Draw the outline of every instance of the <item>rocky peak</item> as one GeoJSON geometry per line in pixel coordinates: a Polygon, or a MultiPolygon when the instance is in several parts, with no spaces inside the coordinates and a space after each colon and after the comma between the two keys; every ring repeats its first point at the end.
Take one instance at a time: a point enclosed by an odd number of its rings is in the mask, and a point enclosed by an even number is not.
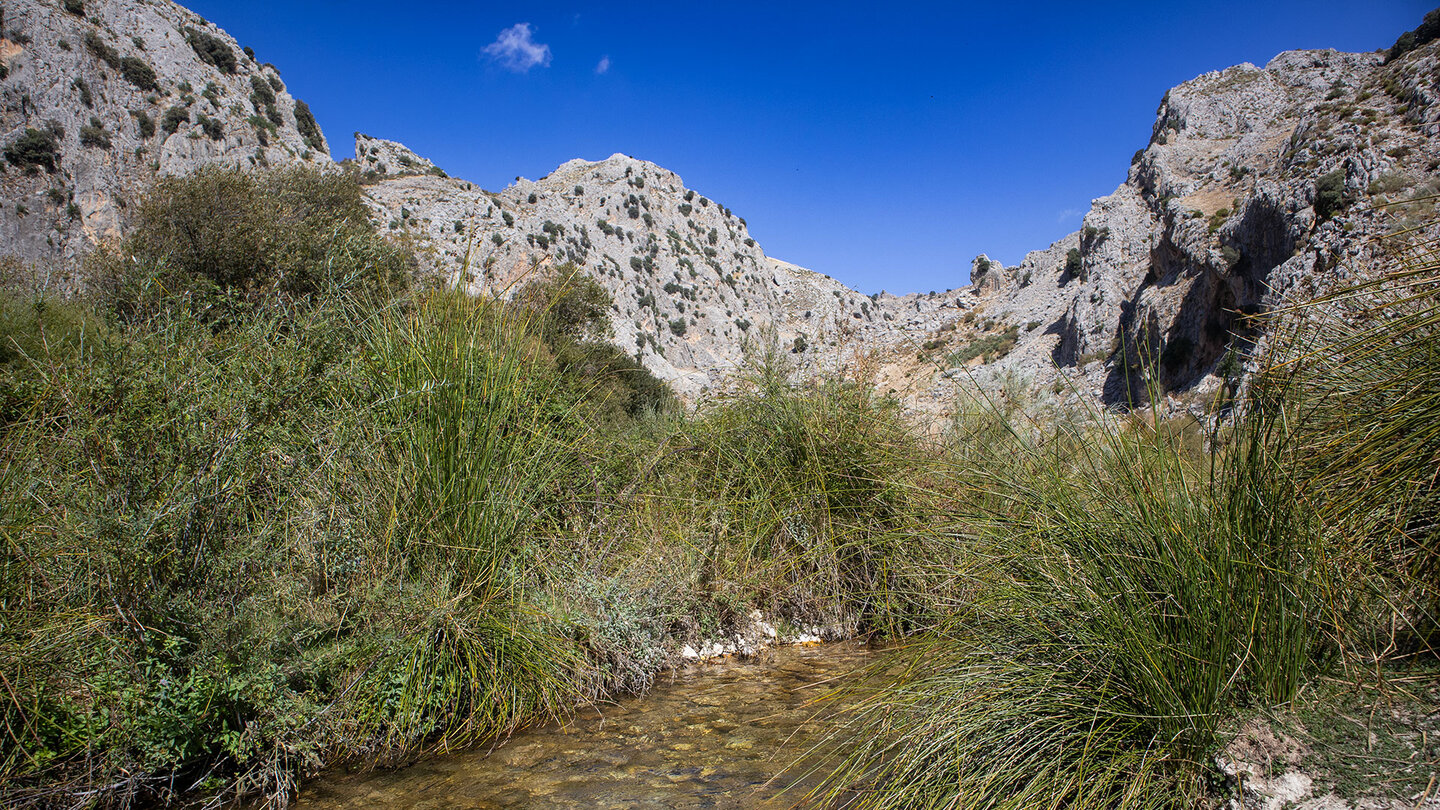
{"type": "Polygon", "coordinates": [[[396,177],[414,175],[428,175],[446,176],[444,172],[431,161],[422,157],[398,142],[376,138],[356,132],[355,162],[368,177],[396,177]]]}
{"type": "Polygon", "coordinates": [[[835,340],[844,325],[876,318],[868,299],[830,280],[827,285],[807,282],[815,274],[769,259],[749,234],[745,221],[723,205],[685,186],[678,175],[655,164],[618,154],[599,161],[571,160],[537,181],[521,178],[503,191],[486,191],[463,181],[429,175],[379,179],[367,188],[379,218],[390,230],[407,233],[425,245],[435,271],[478,293],[505,294],[559,264],[571,263],[595,276],[614,296],[611,324],[615,343],[690,396],[716,383],[742,361],[746,345],[768,335],[794,349],[798,360],[809,361],[808,347],[835,340]]]}
{"type": "Polygon", "coordinates": [[[1378,55],[1309,51],[1280,54],[1263,69],[1248,64],[1209,73],[1171,90],[1162,101],[1149,145],[1137,152],[1124,185],[1093,203],[1078,232],[1008,268],[982,254],[971,263],[973,285],[939,294],[864,296],[829,277],[767,257],[734,212],[684,186],[678,174],[621,154],[599,161],[571,160],[537,182],[521,178],[502,192],[484,191],[462,181],[423,175],[383,180],[369,188],[379,217],[427,245],[436,271],[477,292],[507,291],[553,265],[570,262],[594,275],[612,293],[615,342],[691,397],[718,383],[742,361],[747,346],[765,339],[789,351],[803,372],[866,365],[881,388],[923,410],[944,412],[962,387],[1017,377],[1047,389],[1058,376],[1071,381],[1057,387],[1121,406],[1142,399],[1149,380],[1200,409],[1241,372],[1260,344],[1254,316],[1301,292],[1318,288],[1377,254],[1372,237],[1394,227],[1374,202],[1413,198],[1438,183],[1435,43],[1386,65],[1378,55]]]}

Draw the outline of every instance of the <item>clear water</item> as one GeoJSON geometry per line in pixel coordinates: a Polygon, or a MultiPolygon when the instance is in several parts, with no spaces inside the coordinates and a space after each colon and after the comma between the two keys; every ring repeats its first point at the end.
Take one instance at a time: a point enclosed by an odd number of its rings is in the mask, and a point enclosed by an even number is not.
{"type": "Polygon", "coordinates": [[[664,678],[649,695],[586,709],[567,723],[517,733],[499,747],[433,758],[402,770],[337,776],[314,783],[303,791],[299,805],[302,810],[332,810],[336,808],[415,808],[419,810],[514,808],[779,808],[792,806],[813,782],[814,757],[804,757],[827,730],[826,718],[839,704],[822,698],[871,658],[863,645],[849,643],[776,649],[756,660],[707,663],[664,678]]]}

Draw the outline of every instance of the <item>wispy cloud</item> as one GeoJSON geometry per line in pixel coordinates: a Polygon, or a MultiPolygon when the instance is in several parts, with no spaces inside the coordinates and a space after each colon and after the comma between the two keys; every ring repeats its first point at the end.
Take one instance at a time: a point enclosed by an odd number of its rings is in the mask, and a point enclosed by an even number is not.
{"type": "Polygon", "coordinates": [[[500,32],[496,41],[484,47],[483,52],[503,68],[518,73],[525,73],[536,66],[545,67],[551,63],[552,55],[550,46],[533,41],[533,30],[529,23],[522,22],[500,32]]]}
{"type": "Polygon", "coordinates": [[[596,66],[595,70],[596,74],[602,75],[608,72],[611,66],[611,61],[607,54],[601,58],[596,66]]]}
{"type": "Polygon", "coordinates": [[[1083,217],[1085,211],[1081,209],[1068,208],[1059,212],[1056,222],[1063,223],[1072,220],[1078,219],[1083,217]]]}

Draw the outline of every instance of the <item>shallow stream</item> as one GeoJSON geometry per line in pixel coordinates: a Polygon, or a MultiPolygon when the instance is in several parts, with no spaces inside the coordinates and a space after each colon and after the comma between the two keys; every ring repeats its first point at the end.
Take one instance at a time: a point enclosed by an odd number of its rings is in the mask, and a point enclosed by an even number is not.
{"type": "Polygon", "coordinates": [[[519,732],[499,747],[437,757],[401,770],[336,776],[309,785],[301,795],[300,810],[332,810],[336,808],[414,808],[418,810],[514,808],[778,808],[791,806],[813,782],[805,765],[786,770],[819,741],[827,727],[823,719],[839,704],[817,700],[872,658],[863,645],[843,644],[777,648],[752,661],[727,660],[700,665],[661,679],[649,695],[585,709],[567,723],[519,732]]]}

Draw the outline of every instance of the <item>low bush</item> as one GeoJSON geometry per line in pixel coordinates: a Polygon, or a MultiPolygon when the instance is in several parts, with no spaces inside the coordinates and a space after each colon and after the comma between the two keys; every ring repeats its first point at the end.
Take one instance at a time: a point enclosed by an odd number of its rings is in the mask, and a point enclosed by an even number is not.
{"type": "Polygon", "coordinates": [[[107,306],[124,319],[143,319],[180,304],[204,321],[220,324],[278,302],[297,306],[337,287],[359,294],[382,295],[405,288],[411,272],[410,259],[374,234],[357,182],[349,177],[301,167],[256,174],[209,166],[183,178],[162,178],[135,211],[135,224],[125,242],[94,254],[90,273],[107,306]]]}
{"type": "Polygon", "coordinates": [[[109,149],[111,145],[110,135],[98,117],[92,117],[89,123],[81,127],[79,138],[82,146],[109,149]]]}
{"type": "Polygon", "coordinates": [[[1080,250],[1076,248],[1072,248],[1067,251],[1063,268],[1064,274],[1071,277],[1078,277],[1081,273],[1083,269],[1083,256],[1080,250]]]}
{"type": "Polygon", "coordinates": [[[119,71],[124,78],[140,90],[148,92],[158,92],[160,88],[157,75],[149,63],[138,57],[128,56],[122,58],[119,63],[119,71]]]}
{"type": "Polygon", "coordinates": [[[27,128],[21,136],[4,150],[4,157],[12,165],[24,169],[28,172],[36,173],[42,168],[47,172],[52,174],[59,168],[60,158],[58,133],[52,128],[43,129],[27,128]]]}
{"type": "Polygon", "coordinates": [[[1323,220],[1329,219],[1347,207],[1352,200],[1346,190],[1344,169],[1331,172],[1319,178],[1316,182],[1316,190],[1314,208],[1318,219],[1323,220]]]}
{"type": "Polygon", "coordinates": [[[296,99],[294,108],[297,130],[310,148],[319,151],[325,151],[324,139],[317,122],[307,103],[296,99]]]}
{"type": "Polygon", "coordinates": [[[979,357],[983,363],[990,363],[1007,355],[1017,343],[1019,332],[1019,326],[1011,326],[1001,333],[988,335],[981,337],[962,347],[947,357],[947,363],[951,366],[961,366],[979,357]]]}
{"type": "Polygon", "coordinates": [[[238,64],[234,52],[222,38],[205,31],[188,26],[183,32],[187,42],[202,61],[215,67],[225,74],[235,74],[238,64]]]}
{"type": "Polygon", "coordinates": [[[87,50],[91,52],[95,57],[114,69],[119,69],[121,62],[120,54],[93,29],[83,34],[82,41],[87,50]]]}
{"type": "Polygon", "coordinates": [[[190,123],[190,113],[188,108],[182,105],[176,105],[167,109],[162,119],[162,127],[167,134],[174,134],[180,127],[190,123]]]}

